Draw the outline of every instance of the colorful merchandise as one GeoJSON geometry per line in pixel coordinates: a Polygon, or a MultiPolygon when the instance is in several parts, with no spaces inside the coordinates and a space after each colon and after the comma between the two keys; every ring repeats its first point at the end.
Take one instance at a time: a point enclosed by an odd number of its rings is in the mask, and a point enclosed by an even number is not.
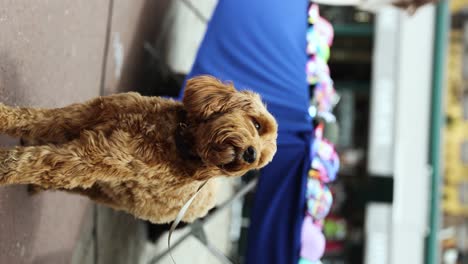
{"type": "Polygon", "coordinates": [[[332,110],[339,101],[339,97],[334,88],[333,82],[329,76],[328,64],[325,69],[319,62],[316,67],[322,67],[317,69],[316,75],[312,77],[314,77],[318,80],[315,87],[314,92],[314,97],[312,101],[314,105],[318,108],[318,112],[331,113],[332,110]],[[326,76],[321,76],[320,74],[324,74],[326,76]]]}
{"type": "Polygon", "coordinates": [[[314,130],[314,139],[311,145],[310,167],[306,190],[306,212],[303,224],[300,257],[299,264],[319,264],[325,250],[326,241],[322,230],[325,224],[324,220],[333,205],[333,196],[327,184],[335,180],[339,169],[339,158],[334,146],[331,142],[324,137],[325,124],[337,124],[332,111],[339,99],[330,76],[330,70],[327,62],[330,56],[330,47],[333,41],[334,33],[332,25],[325,19],[320,16],[318,5],[312,3],[308,11],[308,22],[311,24],[306,35],[307,44],[306,52],[310,57],[306,64],[307,83],[314,86],[313,97],[308,113],[314,118],[317,124],[314,130]]]}
{"type": "Polygon", "coordinates": [[[318,31],[319,28],[311,26],[308,30],[307,33],[306,37],[307,41],[307,47],[306,51],[308,55],[313,55],[319,57],[325,61],[325,62],[329,60],[330,54],[330,48],[326,40],[322,37],[318,31]]]}
{"type": "Polygon", "coordinates": [[[319,260],[315,261],[310,261],[303,258],[300,258],[299,263],[300,264],[321,264],[323,263],[319,260]]]}
{"type": "Polygon", "coordinates": [[[332,193],[327,186],[316,179],[308,179],[306,194],[307,202],[307,211],[310,216],[315,220],[321,220],[325,218],[328,214],[332,205],[333,201],[332,193]]]}
{"type": "Polygon", "coordinates": [[[334,37],[334,32],[333,27],[330,22],[329,22],[325,19],[324,18],[319,16],[314,26],[321,37],[321,39],[325,40],[326,43],[329,48],[332,45],[334,37]]]}
{"type": "Polygon", "coordinates": [[[306,216],[302,228],[302,246],[300,256],[305,259],[311,261],[315,261],[320,260],[324,253],[325,249],[325,238],[320,228],[315,225],[311,216],[306,216]]]}
{"type": "Polygon", "coordinates": [[[340,240],[340,241],[345,239],[347,234],[347,223],[345,219],[343,218],[330,216],[324,221],[323,232],[324,234],[327,239],[334,240],[340,240]]]}
{"type": "MultiPolygon", "coordinates": [[[[314,85],[318,84],[323,82],[322,86],[326,88],[330,89],[330,86],[333,90],[333,83],[329,77],[330,73],[329,67],[326,62],[322,57],[318,56],[311,56],[306,64],[306,68],[307,80],[309,84],[314,85]]],[[[320,102],[321,98],[314,98],[314,100],[318,100],[320,102]]],[[[326,93],[330,94],[331,92],[326,93]]]]}
{"type": "Polygon", "coordinates": [[[326,183],[334,181],[338,172],[339,168],[339,157],[333,145],[325,139],[323,138],[323,134],[324,124],[320,123],[315,130],[315,139],[312,144],[311,159],[311,169],[309,172],[309,177],[313,178],[318,179],[326,183]]]}
{"type": "Polygon", "coordinates": [[[308,11],[308,23],[312,25],[314,25],[317,20],[318,20],[319,16],[319,6],[316,4],[311,4],[308,11]]]}

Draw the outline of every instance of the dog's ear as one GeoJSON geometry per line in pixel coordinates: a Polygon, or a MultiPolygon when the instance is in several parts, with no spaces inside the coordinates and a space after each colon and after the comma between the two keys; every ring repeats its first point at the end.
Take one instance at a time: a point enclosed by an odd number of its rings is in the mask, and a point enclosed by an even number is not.
{"type": "Polygon", "coordinates": [[[188,113],[188,115],[198,119],[206,119],[213,114],[224,112],[228,105],[228,103],[232,96],[236,91],[234,87],[231,83],[223,83],[214,77],[207,75],[202,75],[200,76],[194,77],[188,80],[186,84],[183,100],[183,103],[188,113]]]}

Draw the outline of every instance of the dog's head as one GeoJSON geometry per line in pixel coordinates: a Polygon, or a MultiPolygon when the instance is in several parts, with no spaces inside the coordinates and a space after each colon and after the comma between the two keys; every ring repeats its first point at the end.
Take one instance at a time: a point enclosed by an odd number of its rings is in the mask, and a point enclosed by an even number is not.
{"type": "Polygon", "coordinates": [[[268,112],[259,95],[249,91],[237,91],[231,83],[223,83],[213,77],[204,75],[192,78],[187,83],[184,95],[183,102],[191,126],[190,130],[194,141],[194,150],[206,165],[218,167],[225,176],[239,176],[250,170],[262,168],[271,161],[276,151],[277,123],[272,115],[268,112]]]}

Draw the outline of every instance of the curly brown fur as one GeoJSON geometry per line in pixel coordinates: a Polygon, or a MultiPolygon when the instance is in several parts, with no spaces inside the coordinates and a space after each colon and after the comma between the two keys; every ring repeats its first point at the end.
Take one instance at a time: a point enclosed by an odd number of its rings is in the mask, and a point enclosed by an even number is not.
{"type": "MultiPolygon", "coordinates": [[[[0,185],[27,184],[35,186],[31,190],[44,189],[64,190],[88,196],[95,201],[157,223],[172,222],[181,207],[206,179],[223,176],[241,176],[249,170],[261,168],[271,161],[276,149],[277,125],[272,115],[268,112],[257,94],[245,91],[237,92],[231,84],[225,84],[210,76],[199,76],[188,81],[183,102],[155,97],[143,97],[136,93],[120,94],[97,98],[82,104],[76,104],[57,109],[15,108],[0,104],[0,132],[37,143],[32,146],[19,146],[12,149],[0,149],[0,185]]],[[[184,221],[191,221],[206,214],[215,204],[215,181],[210,181],[196,198],[185,216],[184,221]]]]}

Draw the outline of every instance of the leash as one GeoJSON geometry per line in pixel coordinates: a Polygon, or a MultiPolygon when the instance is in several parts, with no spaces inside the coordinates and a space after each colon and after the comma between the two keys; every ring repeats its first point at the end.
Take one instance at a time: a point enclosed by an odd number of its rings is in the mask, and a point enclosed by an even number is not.
{"type": "MultiPolygon", "coordinates": [[[[232,205],[233,202],[245,196],[249,192],[253,190],[257,184],[257,179],[253,179],[243,186],[231,197],[227,200],[223,202],[218,206],[216,207],[217,209],[211,212],[211,213],[201,220],[197,220],[193,223],[189,225],[192,228],[175,241],[172,247],[175,248],[192,235],[197,237],[196,229],[200,228],[199,224],[203,225],[213,218],[220,214],[225,209],[232,205]]],[[[166,249],[165,251],[160,254],[153,257],[147,264],[154,264],[159,263],[159,261],[170,253],[170,249],[166,249]]],[[[218,259],[222,260],[222,259],[217,252],[213,252],[213,247],[208,247],[210,246],[205,245],[218,259]]],[[[223,263],[227,263],[232,264],[231,262],[220,261],[223,263]]]]}
{"type": "Polygon", "coordinates": [[[174,264],[176,264],[171,252],[172,251],[171,246],[171,238],[173,233],[180,222],[186,213],[193,201],[200,192],[205,185],[207,184],[208,180],[207,180],[201,184],[197,190],[186,203],[182,206],[170,228],[168,238],[168,252],[171,259],[174,264]]]}

